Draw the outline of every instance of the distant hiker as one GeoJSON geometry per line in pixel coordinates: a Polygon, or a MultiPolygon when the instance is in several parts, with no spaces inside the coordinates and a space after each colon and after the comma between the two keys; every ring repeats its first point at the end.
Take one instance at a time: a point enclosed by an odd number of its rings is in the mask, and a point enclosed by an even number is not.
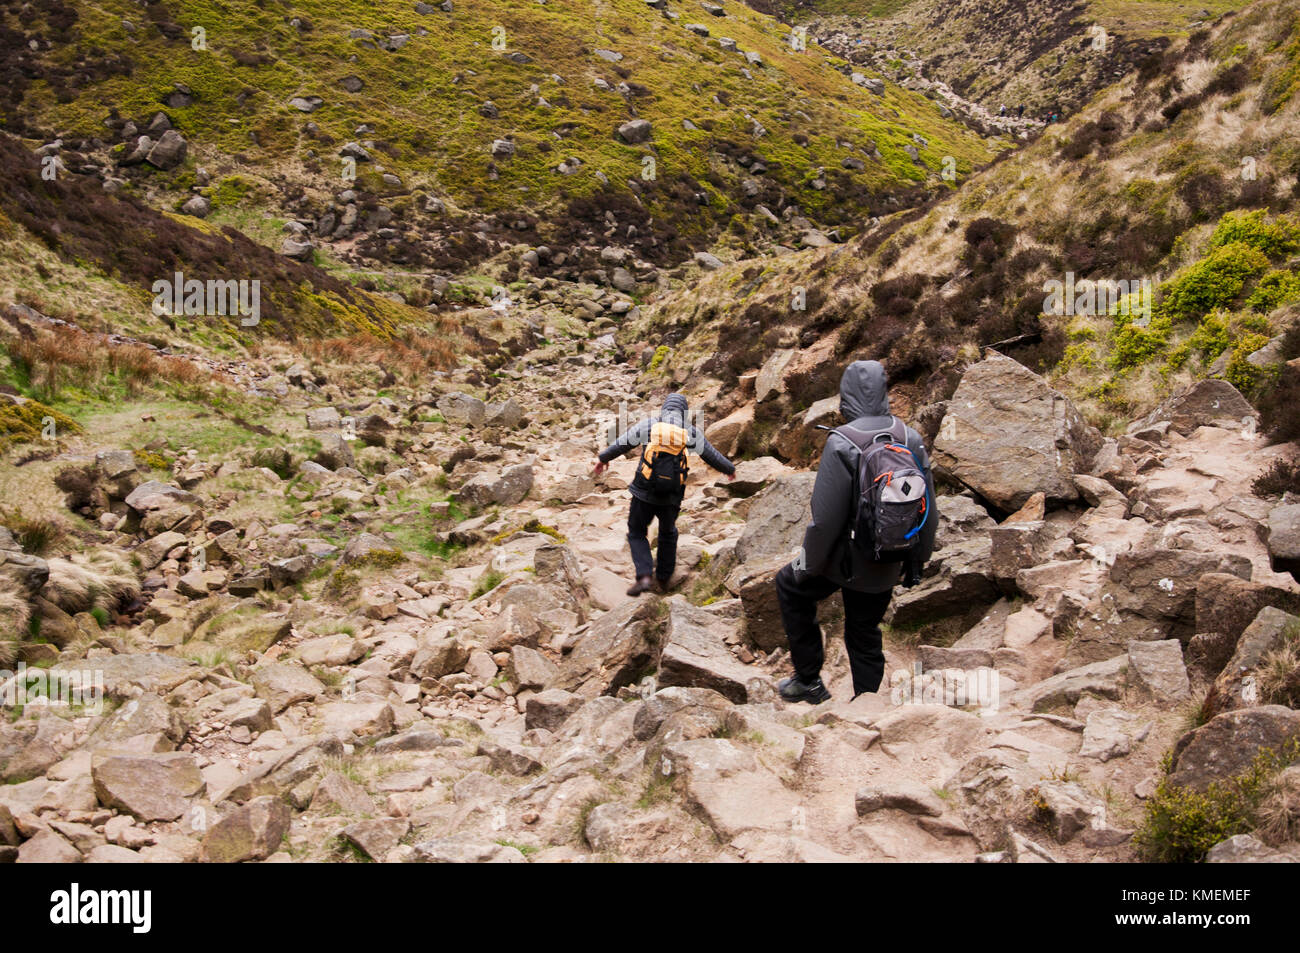
{"type": "Polygon", "coordinates": [[[627,591],[628,596],[637,596],[657,585],[660,592],[667,589],[675,568],[678,533],[675,525],[684,495],[688,472],[687,451],[697,453],[706,464],[734,479],[735,466],[709,443],[702,432],[688,422],[688,403],[683,395],[674,392],[666,398],[657,417],[646,418],[622,434],[600,453],[594,475],[604,472],[611,460],[638,446],[643,448],[634,478],[629,487],[632,497],[628,519],[628,540],[635,568],[636,581],[627,591]],[[657,560],[653,560],[647,534],[650,522],[658,518],[657,560]]]}
{"type": "Polygon", "coordinates": [[[892,588],[901,581],[907,589],[917,584],[933,549],[938,519],[929,460],[920,435],[890,413],[886,372],[877,361],[856,361],[843,372],[840,387],[840,412],[850,423],[829,434],[819,464],[811,502],[812,519],[806,528],[800,558],[779,570],[775,582],[795,675],[778,683],[779,692],[786,701],[822,703],[831,697],[819,674],[824,660],[822,632],[817,620],[818,602],[841,590],[844,607],[844,634],[855,695],[879,690],[885,662],[879,625],[889,605],[892,588]]]}
{"type": "Polygon", "coordinates": [[[1017,119],[1023,119],[1024,112],[1025,108],[1023,104],[1020,104],[1017,108],[1017,119]]]}
{"type": "Polygon", "coordinates": [[[1000,104],[999,115],[1001,117],[1005,117],[1007,112],[1007,108],[1006,108],[1005,104],[1000,104]]]}

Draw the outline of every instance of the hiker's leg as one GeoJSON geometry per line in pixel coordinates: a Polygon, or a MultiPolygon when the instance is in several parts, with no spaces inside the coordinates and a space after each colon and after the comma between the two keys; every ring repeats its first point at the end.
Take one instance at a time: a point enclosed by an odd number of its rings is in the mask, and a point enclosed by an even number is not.
{"type": "Polygon", "coordinates": [[[883,678],[885,659],[882,649],[882,635],[879,625],[889,605],[892,592],[874,593],[857,592],[846,588],[842,590],[845,613],[844,633],[852,677],[854,695],[877,691],[883,678]]]}
{"type": "Polygon", "coordinates": [[[651,576],[653,569],[653,561],[647,534],[650,521],[654,514],[654,508],[634,496],[631,500],[628,518],[628,532],[627,537],[631,552],[637,578],[651,576]]]}
{"type": "Polygon", "coordinates": [[[679,513],[679,507],[671,505],[657,507],[658,523],[658,533],[656,575],[660,582],[667,586],[675,570],[678,533],[675,523],[679,513]]]}
{"type": "Polygon", "coordinates": [[[777,573],[775,580],[783,625],[790,649],[792,663],[799,680],[806,683],[818,679],[824,659],[822,632],[817,620],[818,602],[835,590],[834,584],[820,576],[805,576],[802,582],[796,580],[792,566],[788,564],[777,573]]]}

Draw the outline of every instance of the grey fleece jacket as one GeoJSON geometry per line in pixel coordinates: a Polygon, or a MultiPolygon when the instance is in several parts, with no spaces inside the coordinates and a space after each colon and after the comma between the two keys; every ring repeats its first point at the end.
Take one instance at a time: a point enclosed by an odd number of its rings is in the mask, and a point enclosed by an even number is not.
{"type": "MultiPolygon", "coordinates": [[[[653,424],[660,421],[682,427],[688,431],[688,450],[697,454],[710,467],[728,475],[735,472],[735,465],[711,445],[700,430],[688,422],[688,402],[683,395],[674,392],[665,399],[659,414],[654,417],[647,417],[623,433],[599,454],[600,462],[606,463],[636,447],[646,444],[649,440],[653,424]]],[[[683,492],[667,497],[658,496],[633,484],[628,487],[633,496],[645,502],[660,505],[680,502],[683,492]]]]}
{"type": "MultiPolygon", "coordinates": [[[[808,575],[821,575],[841,586],[861,592],[883,592],[891,590],[899,581],[903,564],[872,561],[850,542],[848,534],[856,506],[854,495],[859,452],[855,444],[839,433],[830,433],[819,463],[811,504],[812,519],[806,529],[803,542],[804,570],[808,575]]],[[[843,418],[861,430],[886,430],[891,426],[886,372],[877,361],[856,361],[843,372],[840,388],[840,408],[843,418]]],[[[921,532],[915,558],[923,565],[933,553],[938,517],[929,459],[920,434],[907,426],[907,444],[925,474],[930,507],[929,516],[921,532]]]]}

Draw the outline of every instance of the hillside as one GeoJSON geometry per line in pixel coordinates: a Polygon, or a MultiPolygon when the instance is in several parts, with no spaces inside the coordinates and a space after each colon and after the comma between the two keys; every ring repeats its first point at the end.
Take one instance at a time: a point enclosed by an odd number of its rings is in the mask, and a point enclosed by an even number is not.
{"type": "Polygon", "coordinates": [[[996,114],[1003,105],[1014,111],[1021,105],[1036,121],[1051,113],[1071,115],[1104,88],[1165,49],[1170,41],[1204,27],[1221,15],[1246,5],[1237,0],[1203,3],[1178,0],[1152,0],[1057,3],[1038,0],[1006,0],[948,3],[920,0],[885,2],[853,0],[813,0],[791,6],[788,15],[835,53],[884,72],[894,80],[921,89],[938,82],[996,114]]]}
{"type": "MultiPolygon", "coordinates": [[[[731,268],[697,285],[689,301],[666,299],[639,331],[648,340],[664,340],[675,349],[660,365],[683,381],[704,374],[721,382],[713,418],[722,418],[746,401],[731,385],[760,368],[776,348],[803,348],[782,372],[788,392],[760,407],[750,440],[756,453],[773,446],[775,424],[797,432],[791,415],[834,393],[834,369],[827,356],[884,358],[915,409],[951,396],[957,373],[979,346],[994,346],[1050,376],[1104,428],[1113,430],[1150,409],[1179,385],[1210,372],[1223,373],[1266,402],[1274,381],[1246,358],[1294,323],[1297,177],[1295,75],[1300,58],[1293,5],[1260,4],[1187,41],[1102,94],[1083,112],[992,167],[968,178],[953,197],[891,218],[844,246],[731,268]],[[1065,282],[1069,273],[1077,281],[1150,281],[1156,298],[1149,322],[1111,313],[1106,301],[1092,315],[1044,315],[1049,281],[1065,282]],[[804,310],[792,309],[793,288],[804,288],[804,310]]],[[[1269,423],[1289,437],[1295,426],[1273,414],[1269,423]]]]}
{"type": "Polygon", "coordinates": [[[0,670],[0,863],[210,863],[934,862],[939,863],[1297,862],[1300,853],[1300,0],[1215,5],[814,0],[811,6],[631,0],[564,2],[0,1],[0,670]],[[820,600],[825,700],[782,697],[793,663],[778,590],[800,559],[827,432],[862,403],[839,392],[846,366],[862,359],[885,365],[889,410],[917,429],[933,467],[934,557],[876,606],[885,661],[878,691],[860,691],[844,635],[864,601],[820,600]],[[734,480],[690,457],[673,569],[646,590],[629,559],[631,452],[596,468],[599,450],[680,392],[734,480]],[[988,105],[1022,90],[1026,101],[1066,113],[1060,124],[1000,117],[988,105]],[[1092,62],[1081,46],[1094,19],[1114,26],[1109,58],[1092,62]],[[824,43],[792,49],[789,24],[809,24],[824,43]]]}
{"type": "Polygon", "coordinates": [[[0,29],[0,60],[9,64],[5,128],[32,139],[64,138],[68,168],[119,161],[160,110],[188,144],[188,157],[162,171],[146,165],[107,168],[158,204],[178,206],[197,193],[211,205],[210,219],[258,232],[261,211],[309,220],[318,239],[338,246],[324,255],[455,271],[513,245],[545,243],[579,258],[583,249],[570,246],[617,237],[659,264],[679,261],[729,232],[740,240],[764,243],[779,220],[797,213],[821,229],[853,233],[863,218],[887,210],[915,192],[938,189],[944,156],[964,171],[986,162],[1001,147],[944,118],[923,96],[891,86],[878,95],[850,81],[820,48],[792,49],[787,28],[735,2],[711,15],[698,4],[616,0],[581,9],[500,1],[443,7],[393,0],[341,8],[337,3],[150,3],[144,10],[127,0],[73,6],[50,0],[39,17],[9,6],[0,29]]]}

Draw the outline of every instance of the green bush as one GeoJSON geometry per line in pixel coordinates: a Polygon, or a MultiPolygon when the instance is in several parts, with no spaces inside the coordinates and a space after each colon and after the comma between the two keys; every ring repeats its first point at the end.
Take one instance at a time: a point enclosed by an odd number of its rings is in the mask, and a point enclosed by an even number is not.
{"type": "Polygon", "coordinates": [[[1228,212],[1221,218],[1210,239],[1210,247],[1215,250],[1238,242],[1274,258],[1300,250],[1300,225],[1285,216],[1280,216],[1271,222],[1267,220],[1265,211],[1261,209],[1251,212],[1228,212]]]}
{"type": "Polygon", "coordinates": [[[1191,266],[1162,286],[1161,312],[1172,319],[1196,319],[1216,308],[1231,306],[1241,294],[1247,282],[1268,270],[1269,261],[1263,253],[1243,242],[1233,242],[1217,248],[1205,258],[1191,266]]]}
{"type": "Polygon", "coordinates": [[[1280,306],[1300,299],[1300,276],[1294,272],[1285,270],[1274,270],[1264,275],[1259,281],[1256,287],[1246,300],[1247,306],[1259,313],[1268,313],[1280,306]]]}
{"type": "Polygon", "coordinates": [[[1257,388],[1264,378],[1266,370],[1248,361],[1248,356],[1266,345],[1269,339],[1264,335],[1256,333],[1246,333],[1236,343],[1224,373],[1224,377],[1244,394],[1250,394],[1257,388]]]}
{"type": "Polygon", "coordinates": [[[1229,837],[1254,831],[1258,826],[1258,809],[1271,790],[1274,777],[1300,755],[1300,745],[1290,741],[1280,754],[1272,749],[1262,749],[1248,768],[1237,776],[1210,784],[1203,793],[1171,784],[1168,778],[1163,779],[1147,804],[1145,818],[1132,841],[1140,856],[1146,862],[1200,862],[1211,847],[1229,837]]]}
{"type": "Polygon", "coordinates": [[[1126,323],[1119,326],[1112,332],[1111,339],[1112,352],[1110,358],[1111,365],[1118,369],[1134,367],[1145,363],[1163,353],[1168,345],[1172,327],[1171,321],[1167,317],[1154,318],[1145,326],[1133,323],[1126,323]]]}

